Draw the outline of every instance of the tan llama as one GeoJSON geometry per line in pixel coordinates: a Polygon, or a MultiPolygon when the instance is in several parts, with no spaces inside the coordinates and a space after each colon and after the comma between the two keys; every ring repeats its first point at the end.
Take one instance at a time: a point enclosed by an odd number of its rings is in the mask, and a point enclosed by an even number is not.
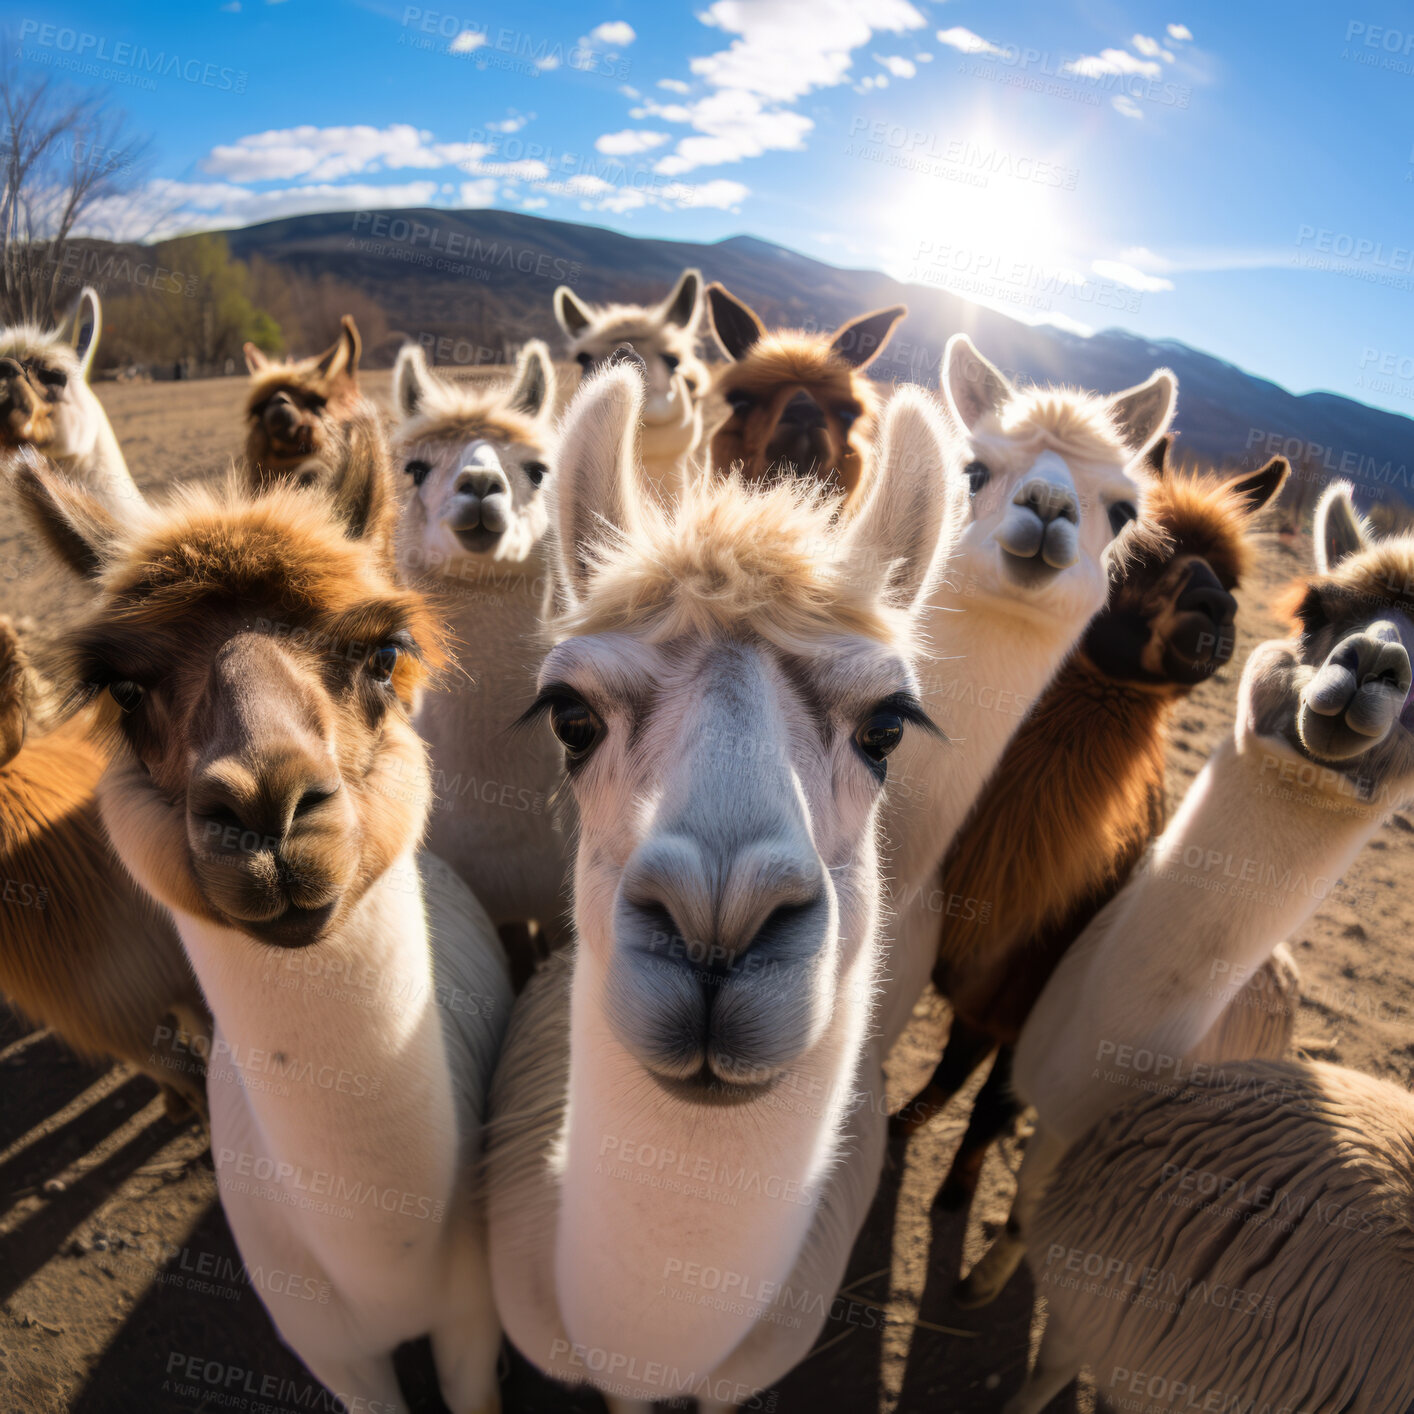
{"type": "Polygon", "coordinates": [[[497,924],[536,922],[550,947],[562,937],[568,902],[566,883],[567,842],[552,801],[561,773],[560,755],[543,734],[516,731],[517,721],[534,699],[542,608],[548,593],[547,495],[553,476],[555,374],[544,343],[531,340],[521,352],[512,382],[499,386],[448,382],[429,371],[420,347],[404,346],[394,372],[394,457],[410,483],[399,534],[399,561],[404,573],[428,591],[447,614],[461,675],[425,698],[416,722],[431,751],[434,799],[428,846],[459,873],[497,924]]]}
{"type": "Polygon", "coordinates": [[[342,460],[337,428],[357,411],[359,402],[358,371],[361,343],[353,317],[344,315],[339,336],[323,354],[296,361],[272,361],[254,343],[245,343],[244,353],[251,380],[246,409],[248,432],[245,453],[247,467],[253,490],[279,479],[308,485],[332,476],[342,460]]]}
{"type": "Polygon", "coordinates": [[[23,324],[0,329],[0,447],[33,447],[111,507],[130,514],[140,499],[104,409],[88,384],[102,327],[101,303],[92,287],[83,287],[67,332],[23,324]]]}
{"type": "Polygon", "coordinates": [[[710,373],[698,354],[702,277],[697,269],[686,269],[664,301],[656,306],[617,304],[594,306],[583,303],[567,285],[554,291],[554,314],[568,340],[569,354],[586,373],[602,365],[621,344],[631,345],[645,364],[648,391],[644,404],[641,454],[649,486],[659,495],[676,495],[681,489],[685,475],[699,464],[704,450],[702,408],[710,373]]]}
{"type": "Polygon", "coordinates": [[[729,362],[714,372],[704,416],[709,430],[711,465],[719,475],[738,465],[747,479],[756,482],[772,476],[791,475],[815,478],[841,495],[847,510],[855,509],[869,492],[872,474],[872,439],[879,400],[863,371],[882,350],[907,308],[894,306],[857,317],[827,336],[782,329],[770,332],[751,308],[714,282],[706,292],[714,333],[729,362]]]}
{"type": "Polygon", "coordinates": [[[349,1409],[401,1407],[392,1351],[403,1342],[430,1334],[442,1397],[455,1414],[495,1409],[500,1331],[490,1292],[484,1223],[474,1181],[484,1100],[511,997],[494,927],[452,870],[419,850],[429,796],[425,749],[411,725],[412,699],[442,658],[440,626],[421,597],[396,581],[379,503],[394,496],[376,423],[349,429],[345,471],[364,503],[359,514],[334,513],[323,496],[280,484],[260,496],[189,486],[132,525],[121,524],[82,492],[31,463],[24,483],[29,509],[76,569],[96,579],[96,606],[66,637],[75,681],[88,684],[115,749],[100,788],[103,824],[132,877],[172,918],[216,1020],[208,1085],[213,1159],[223,1208],[247,1271],[297,1271],[327,1286],[327,1300],[307,1300],[308,1282],[257,1286],[281,1337],[349,1409]]]}

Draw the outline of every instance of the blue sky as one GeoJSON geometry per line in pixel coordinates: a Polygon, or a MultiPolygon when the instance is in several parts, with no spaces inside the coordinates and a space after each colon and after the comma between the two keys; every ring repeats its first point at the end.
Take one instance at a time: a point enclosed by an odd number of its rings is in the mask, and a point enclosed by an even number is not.
{"type": "Polygon", "coordinates": [[[1180,338],[1300,392],[1325,389],[1414,415],[1414,11],[1391,2],[1342,7],[1173,0],[1173,5],[976,0],[708,0],[700,6],[592,0],[574,5],[457,0],[418,5],[297,0],[121,4],[32,2],[6,29],[20,61],[108,91],[154,143],[150,185],[136,205],[103,213],[111,231],[237,225],[297,211],[392,205],[494,206],[615,227],[631,233],[708,241],[746,231],[827,260],[952,289],[1019,318],[1086,331],[1118,325],[1152,338],[1180,338]]]}

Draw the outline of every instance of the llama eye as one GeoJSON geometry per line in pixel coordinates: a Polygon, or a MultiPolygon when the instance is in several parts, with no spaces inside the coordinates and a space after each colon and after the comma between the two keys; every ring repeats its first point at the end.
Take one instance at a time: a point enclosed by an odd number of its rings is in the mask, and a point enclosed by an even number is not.
{"type": "Polygon", "coordinates": [[[1117,534],[1129,523],[1137,519],[1137,509],[1133,503],[1128,501],[1117,501],[1110,505],[1108,512],[1110,524],[1113,532],[1117,534]]]}
{"type": "Polygon", "coordinates": [[[548,472],[548,467],[545,463],[538,461],[530,461],[523,464],[523,470],[533,486],[539,486],[548,472]]]}
{"type": "Polygon", "coordinates": [[[108,689],[110,695],[125,713],[131,713],[140,705],[144,697],[144,689],[133,681],[121,680],[109,684],[108,689]]]}
{"type": "Polygon", "coordinates": [[[415,459],[408,462],[405,467],[405,471],[412,479],[415,487],[421,487],[431,469],[430,464],[423,460],[415,459]]]}
{"type": "Polygon", "coordinates": [[[594,362],[594,356],[587,352],[582,352],[576,356],[576,360],[582,369],[587,371],[594,362]]]}
{"type": "Polygon", "coordinates": [[[375,682],[386,685],[390,683],[400,657],[400,650],[395,644],[384,644],[373,650],[367,660],[367,669],[370,676],[375,682]]]}
{"type": "Polygon", "coordinates": [[[846,431],[856,422],[861,414],[859,409],[850,407],[841,407],[836,409],[836,416],[846,431]]]}
{"type": "Polygon", "coordinates": [[[670,374],[676,372],[680,364],[680,359],[676,356],[669,354],[661,355],[662,361],[667,368],[670,374]]]}
{"type": "Polygon", "coordinates": [[[975,496],[986,486],[991,477],[991,471],[985,464],[978,460],[974,460],[967,465],[964,470],[969,482],[970,495],[975,496]]]}
{"type": "Polygon", "coordinates": [[[549,713],[551,729],[571,760],[578,760],[586,756],[596,743],[602,730],[602,724],[592,711],[582,702],[572,699],[562,699],[552,704],[549,713]]]}
{"type": "Polygon", "coordinates": [[[731,390],[726,395],[726,401],[734,412],[742,413],[750,409],[753,403],[751,395],[743,390],[731,390]]]}
{"type": "Polygon", "coordinates": [[[882,711],[872,715],[860,726],[854,738],[860,750],[869,761],[879,765],[898,746],[904,732],[904,719],[898,712],[882,711]]]}
{"type": "Polygon", "coordinates": [[[66,373],[61,370],[41,368],[37,370],[37,376],[42,383],[52,388],[61,389],[65,387],[68,381],[66,373]]]}

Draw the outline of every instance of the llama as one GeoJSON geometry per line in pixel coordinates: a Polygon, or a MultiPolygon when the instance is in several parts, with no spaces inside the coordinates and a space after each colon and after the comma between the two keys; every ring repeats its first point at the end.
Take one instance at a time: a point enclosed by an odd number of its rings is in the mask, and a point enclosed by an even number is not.
{"type": "Polygon", "coordinates": [[[1340,482],[1324,493],[1316,515],[1317,569],[1295,606],[1296,637],[1259,646],[1248,659],[1240,685],[1234,734],[1215,750],[1170,824],[1121,892],[1097,915],[1056,968],[1023,1028],[1015,1053],[1014,1082],[1018,1097],[1038,1110],[1039,1122],[1018,1175],[1018,1192],[1007,1228],[966,1281],[966,1298],[979,1304],[997,1294],[1021,1258],[1033,1208],[1065,1150],[1123,1100],[1126,1088],[1181,1081],[1197,1065],[1235,1059],[1215,1022],[1280,941],[1307,920],[1389,813],[1414,796],[1414,738],[1403,720],[1412,679],[1405,640],[1414,603],[1414,540],[1375,541],[1352,505],[1350,484],[1340,482]]]}
{"type": "Polygon", "coordinates": [[[901,390],[884,420],[883,472],[865,506],[841,529],[830,495],[809,482],[746,487],[734,478],[699,477],[671,507],[642,493],[634,444],[643,381],[630,366],[602,369],[580,389],[563,423],[554,509],[562,596],[536,702],[563,748],[580,820],[574,891],[575,949],[552,959],[520,997],[494,1084],[487,1159],[493,1283],[508,1336],[537,1367],[562,1380],[596,1384],[619,1410],[686,1393],[711,1412],[739,1405],[801,1360],[819,1333],[877,1182],[885,1138],[881,1107],[855,1122],[853,1094],[881,1088],[879,1036],[872,1028],[882,889],[874,827],[889,756],[909,723],[928,724],[913,696],[913,630],[963,514],[966,489],[944,454],[942,420],[924,393],[901,390]],[[705,1264],[747,1283],[745,1302],[711,1304],[693,1279],[705,1264]]]}
{"type": "Polygon", "coordinates": [[[891,902],[897,914],[880,1021],[888,1046],[902,1033],[936,958],[940,918],[929,902],[942,860],[1026,713],[1106,600],[1109,563],[1128,541],[1151,477],[1141,460],[1164,433],[1173,414],[1177,386],[1172,373],[1161,369],[1142,385],[1108,397],[1051,389],[1016,390],[962,335],[955,335],[944,350],[942,380],[948,408],[965,437],[960,457],[972,490],[971,519],[930,606],[925,630],[938,667],[927,687],[929,710],[955,747],[930,757],[913,741],[902,745],[883,819],[890,850],[891,902]]]}
{"type": "Polygon", "coordinates": [[[8,619],[0,619],[0,738],[8,755],[0,753],[0,872],[7,881],[7,905],[0,913],[0,993],[33,1022],[50,1027],[74,1052],[91,1059],[119,1058],[159,1082],[169,1117],[178,1118],[190,1108],[204,1117],[207,1102],[200,1056],[210,1035],[210,1020],[198,986],[171,926],[134,886],[109,849],[94,793],[111,753],[94,739],[92,713],[82,712],[46,733],[25,740],[28,671],[19,639],[8,619]]]}
{"type": "MultiPolygon", "coordinates": [[[[1228,662],[1235,644],[1236,590],[1246,562],[1248,521],[1278,495],[1290,469],[1282,458],[1226,481],[1177,473],[1167,466],[1168,436],[1153,447],[1146,462],[1155,479],[1146,500],[1141,532],[1111,569],[1109,600],[1013,739],[943,865],[941,897],[982,902],[956,907],[942,929],[933,979],[936,990],[951,1003],[953,1015],[947,1048],[930,1084],[890,1127],[909,1135],[940,1110],[995,1047],[1002,1051],[973,1108],[970,1124],[939,1194],[939,1206],[958,1209],[970,1202],[988,1145],[1018,1113],[1009,1093],[1010,1048],[1057,961],[1099,908],[1118,890],[1164,822],[1165,763],[1171,714],[1196,686],[1228,662]]],[[[1255,1020],[1275,1013],[1248,1009],[1242,1014],[1255,1020]]]]}
{"type": "Polygon", "coordinates": [[[511,385],[489,390],[441,381],[429,372],[420,347],[404,346],[394,373],[395,454],[413,483],[400,526],[400,565],[448,610],[470,685],[426,697],[416,722],[430,748],[437,801],[430,825],[429,847],[460,874],[498,925],[536,920],[548,947],[558,943],[567,909],[567,846],[551,802],[561,774],[562,755],[549,737],[507,734],[533,697],[541,648],[538,637],[548,581],[546,494],[554,440],[555,374],[544,343],[531,340],[522,350],[511,385]]]}
{"type": "Polygon", "coordinates": [[[0,330],[0,444],[12,448],[31,446],[49,458],[67,475],[116,510],[130,511],[141,500],[107,417],[89,382],[102,327],[101,303],[95,290],[83,287],[67,332],[22,324],[0,330]]]}
{"type": "Polygon", "coordinates": [[[252,379],[246,407],[248,430],[245,452],[245,473],[253,490],[277,480],[289,480],[307,486],[337,475],[344,455],[337,430],[342,422],[359,411],[358,365],[362,343],[352,316],[342,317],[340,335],[323,354],[297,361],[274,361],[250,341],[244,345],[244,357],[252,379]]]}
{"type": "Polygon", "coordinates": [[[1035,1214],[1036,1272],[1050,1310],[1035,1379],[1007,1405],[1008,1414],[1038,1414],[1086,1363],[1095,1370],[1102,1395],[1126,1409],[1165,1414],[1177,1407],[1232,1407],[1303,1410],[1313,1414],[1405,1410],[1414,1398],[1414,1335],[1406,1297],[1414,1285],[1414,1098],[1398,1086],[1330,1064],[1247,1060],[1190,1078],[1173,1093],[1137,1097],[1101,1121],[1073,1147],[1035,1214]],[[1072,1276],[1089,1254],[1103,1254],[1108,1283],[1072,1276]]]}
{"type": "Polygon", "coordinates": [[[620,345],[629,344],[646,365],[648,390],[643,409],[643,430],[640,451],[650,487],[659,497],[678,495],[687,474],[695,469],[703,451],[702,405],[710,375],[698,352],[702,278],[698,269],[685,269],[664,302],[652,307],[617,304],[589,307],[567,285],[556,288],[553,298],[555,316],[567,339],[569,353],[586,375],[603,364],[620,345]]]}
{"type": "MultiPolygon", "coordinates": [[[[31,465],[24,485],[30,510],[75,567],[97,577],[97,605],[66,637],[74,681],[88,685],[115,750],[98,792],[105,828],[134,879],[171,914],[216,1020],[208,1078],[212,1147],[222,1204],[247,1270],[295,1270],[326,1286],[328,1300],[308,1301],[306,1284],[259,1290],[281,1337],[348,1406],[394,1408],[400,1397],[391,1354],[400,1342],[429,1333],[444,1399],[455,1414],[495,1407],[499,1328],[489,1292],[483,1222],[472,1182],[484,1095],[510,1004],[509,984],[492,924],[450,869],[418,851],[428,798],[425,750],[410,723],[413,694],[442,657],[439,626],[420,596],[395,581],[390,547],[334,513],[323,497],[280,484],[259,497],[192,486],[127,528],[76,489],[31,465]]],[[[376,426],[352,429],[345,477],[364,490],[363,527],[384,524],[376,502],[392,496],[376,426]]]]}
{"type": "Polygon", "coordinates": [[[880,401],[863,371],[882,350],[907,308],[897,305],[850,320],[828,337],[787,330],[768,333],[758,314],[716,282],[707,288],[708,306],[716,340],[729,361],[713,375],[705,416],[710,432],[711,465],[721,474],[738,465],[750,481],[783,474],[815,477],[839,494],[847,511],[862,503],[871,485],[871,441],[880,401]]]}

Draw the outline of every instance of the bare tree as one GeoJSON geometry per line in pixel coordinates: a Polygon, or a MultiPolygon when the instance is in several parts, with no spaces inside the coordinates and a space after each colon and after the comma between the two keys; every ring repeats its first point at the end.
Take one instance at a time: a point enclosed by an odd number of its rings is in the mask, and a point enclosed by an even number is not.
{"type": "Polygon", "coordinates": [[[109,110],[99,95],[63,89],[47,75],[18,75],[7,60],[0,69],[0,119],[3,123],[3,190],[0,194],[0,317],[8,321],[50,322],[69,300],[70,254],[74,239],[136,192],[142,185],[148,143],[130,136],[126,114],[109,110]]]}

